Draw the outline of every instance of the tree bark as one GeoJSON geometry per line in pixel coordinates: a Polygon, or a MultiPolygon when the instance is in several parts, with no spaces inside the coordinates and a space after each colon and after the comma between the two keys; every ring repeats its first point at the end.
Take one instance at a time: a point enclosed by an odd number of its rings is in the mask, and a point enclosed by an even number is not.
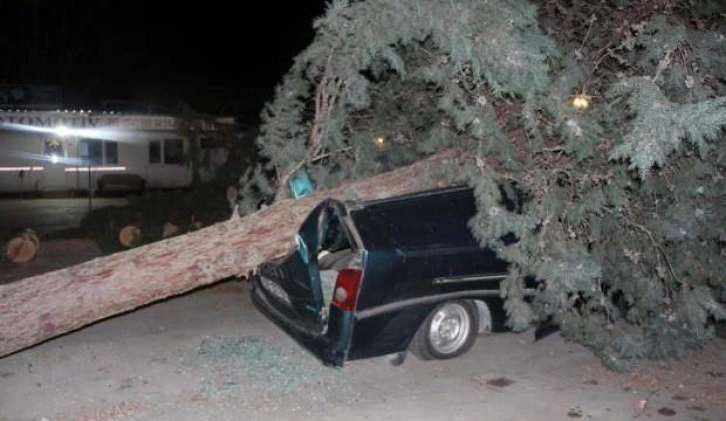
{"type": "Polygon", "coordinates": [[[263,262],[286,253],[292,243],[292,237],[303,220],[316,204],[325,198],[350,199],[351,194],[360,199],[377,199],[420,190],[419,174],[431,174],[431,169],[447,162],[457,164],[462,157],[452,150],[442,152],[409,166],[330,190],[317,192],[298,200],[286,199],[244,217],[224,222],[190,233],[96,259],[82,264],[24,279],[11,284],[0,285],[0,358],[7,355],[100,320],[231,277],[247,276],[263,262]]]}

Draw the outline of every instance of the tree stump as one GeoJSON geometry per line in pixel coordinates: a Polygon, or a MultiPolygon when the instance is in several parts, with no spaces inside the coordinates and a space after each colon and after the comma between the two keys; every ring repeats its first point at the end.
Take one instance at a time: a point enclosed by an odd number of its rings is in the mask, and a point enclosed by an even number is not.
{"type": "Polygon", "coordinates": [[[236,202],[238,198],[238,188],[235,186],[228,186],[227,190],[226,191],[226,198],[230,205],[234,205],[236,202]]]}
{"type": "Polygon", "coordinates": [[[142,231],[137,226],[133,225],[127,225],[120,230],[118,234],[118,240],[121,245],[125,248],[130,248],[135,247],[141,244],[142,235],[142,231]]]}
{"type": "Polygon", "coordinates": [[[166,222],[163,227],[162,238],[168,238],[175,235],[179,232],[179,227],[176,225],[170,222],[166,222]]]}
{"type": "Polygon", "coordinates": [[[36,233],[32,230],[28,229],[22,232],[17,236],[13,238],[8,242],[6,254],[8,259],[15,263],[26,263],[34,258],[40,246],[40,240],[36,233]]]}

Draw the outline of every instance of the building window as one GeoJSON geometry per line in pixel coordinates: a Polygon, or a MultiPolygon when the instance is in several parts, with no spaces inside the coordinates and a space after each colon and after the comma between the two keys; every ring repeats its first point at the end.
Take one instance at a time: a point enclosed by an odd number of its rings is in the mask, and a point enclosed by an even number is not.
{"type": "Polygon", "coordinates": [[[184,140],[180,138],[169,138],[171,139],[157,140],[149,140],[149,164],[178,164],[183,165],[185,162],[184,140]]]}
{"type": "Polygon", "coordinates": [[[164,139],[164,164],[184,164],[184,146],[183,139],[164,139]]]}
{"type": "Polygon", "coordinates": [[[91,139],[81,139],[79,148],[80,148],[79,154],[83,165],[93,165],[116,164],[118,163],[118,146],[117,142],[111,141],[106,141],[91,139]]]}
{"type": "Polygon", "coordinates": [[[149,142],[149,164],[156,164],[161,163],[161,142],[157,140],[153,140],[149,142]]]}
{"type": "Polygon", "coordinates": [[[80,156],[85,166],[86,165],[103,165],[103,142],[99,140],[84,139],[80,141],[80,156]]]}
{"type": "Polygon", "coordinates": [[[199,147],[202,149],[206,149],[221,148],[225,147],[223,139],[216,137],[203,137],[199,139],[199,147]]]}
{"type": "Polygon", "coordinates": [[[62,143],[58,139],[52,138],[44,140],[44,146],[43,155],[55,162],[59,159],[65,157],[65,155],[62,143]]]}
{"type": "Polygon", "coordinates": [[[118,143],[114,141],[105,141],[105,164],[113,165],[118,164],[118,143]]]}

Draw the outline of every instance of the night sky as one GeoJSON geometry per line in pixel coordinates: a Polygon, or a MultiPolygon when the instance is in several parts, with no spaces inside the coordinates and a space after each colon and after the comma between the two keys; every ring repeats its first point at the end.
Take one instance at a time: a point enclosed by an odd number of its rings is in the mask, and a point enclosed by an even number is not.
{"type": "Polygon", "coordinates": [[[294,56],[309,44],[313,36],[312,21],[324,13],[325,0],[241,2],[174,2],[135,1],[70,1],[36,0],[12,1],[0,0],[0,38],[5,55],[0,66],[0,84],[45,84],[62,85],[65,106],[93,104],[108,99],[156,101],[169,105],[181,97],[193,107],[211,111],[221,108],[257,114],[262,101],[269,99],[274,86],[289,67],[294,56]]]}

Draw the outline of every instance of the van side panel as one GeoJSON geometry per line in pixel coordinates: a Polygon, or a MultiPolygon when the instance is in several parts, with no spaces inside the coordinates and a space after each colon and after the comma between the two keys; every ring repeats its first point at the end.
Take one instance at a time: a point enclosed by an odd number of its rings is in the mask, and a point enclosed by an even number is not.
{"type": "Polygon", "coordinates": [[[348,359],[364,358],[388,354],[405,350],[421,324],[437,305],[449,299],[473,298],[485,300],[492,313],[494,331],[504,327],[505,314],[499,294],[499,284],[509,268],[507,262],[497,258],[495,252],[480,247],[468,227],[468,222],[476,212],[472,189],[459,189],[445,193],[414,195],[393,203],[384,201],[350,211],[368,254],[356,310],[356,317],[348,359]]]}

